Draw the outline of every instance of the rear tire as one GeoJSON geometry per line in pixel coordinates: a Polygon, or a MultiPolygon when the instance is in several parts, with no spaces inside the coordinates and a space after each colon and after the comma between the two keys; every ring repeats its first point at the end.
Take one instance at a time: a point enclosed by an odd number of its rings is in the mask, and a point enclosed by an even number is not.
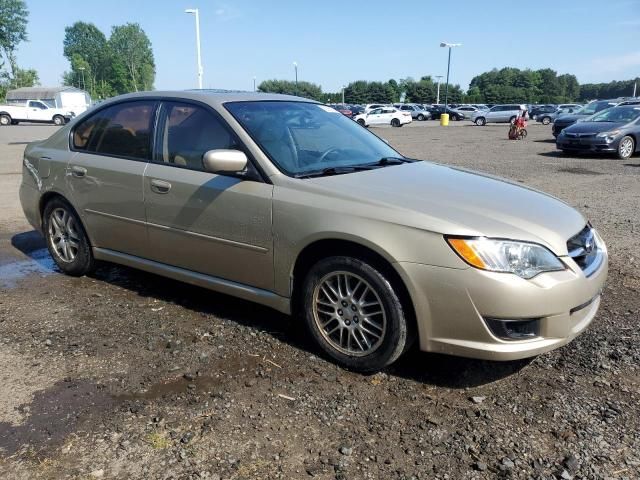
{"type": "Polygon", "coordinates": [[[56,264],[65,274],[73,276],[82,276],[92,271],[95,266],[95,262],[88,237],[77,214],[71,205],[61,197],[56,197],[47,203],[44,209],[42,221],[43,230],[49,252],[56,264]]]}
{"type": "Polygon", "coordinates": [[[417,120],[420,121],[424,121],[425,119],[424,115],[420,114],[417,116],[417,120]]]}
{"type": "Polygon", "coordinates": [[[371,265],[357,258],[345,256],[333,256],[319,261],[310,269],[303,283],[302,302],[304,319],[311,336],[326,355],[343,367],[362,372],[375,372],[393,363],[409,348],[414,337],[412,319],[407,313],[394,286],[382,273],[371,265]]]}
{"type": "Polygon", "coordinates": [[[624,136],[620,141],[618,145],[617,154],[618,158],[624,160],[629,159],[634,154],[635,150],[635,143],[634,139],[630,136],[624,136]]]}
{"type": "Polygon", "coordinates": [[[478,126],[484,126],[486,123],[486,119],[483,117],[479,117],[475,120],[475,124],[478,126]]]}
{"type": "Polygon", "coordinates": [[[396,118],[395,118],[391,120],[391,126],[396,127],[400,127],[401,125],[400,120],[396,118]]]}
{"type": "Polygon", "coordinates": [[[56,126],[60,126],[64,124],[65,122],[64,117],[60,116],[61,115],[57,115],[53,117],[53,122],[56,126]]]}
{"type": "Polygon", "coordinates": [[[8,115],[0,115],[0,125],[3,126],[8,126],[12,124],[12,120],[10,116],[8,115]]]}
{"type": "Polygon", "coordinates": [[[357,123],[360,125],[364,127],[365,125],[365,121],[363,119],[359,119],[358,118],[357,123]]]}
{"type": "Polygon", "coordinates": [[[541,123],[544,125],[549,125],[551,122],[551,118],[547,116],[546,116],[542,118],[541,123]]]}

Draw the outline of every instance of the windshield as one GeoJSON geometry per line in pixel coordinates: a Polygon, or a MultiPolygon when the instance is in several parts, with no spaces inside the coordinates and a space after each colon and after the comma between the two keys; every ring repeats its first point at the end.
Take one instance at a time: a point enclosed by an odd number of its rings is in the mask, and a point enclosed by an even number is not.
{"type": "Polygon", "coordinates": [[[372,133],[333,109],[318,104],[290,101],[226,102],[225,107],[244,128],[261,148],[272,160],[280,170],[291,176],[299,176],[305,173],[338,167],[348,167],[374,163],[388,157],[403,158],[401,155],[372,133]]]}
{"type": "Polygon", "coordinates": [[[605,110],[595,115],[588,120],[591,122],[605,122],[628,123],[640,118],[640,107],[613,107],[605,110]]]}

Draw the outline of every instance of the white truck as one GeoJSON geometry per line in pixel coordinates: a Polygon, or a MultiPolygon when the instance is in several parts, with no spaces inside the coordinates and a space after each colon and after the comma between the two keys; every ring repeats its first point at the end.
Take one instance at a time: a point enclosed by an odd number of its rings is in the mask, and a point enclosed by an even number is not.
{"type": "Polygon", "coordinates": [[[0,126],[16,125],[20,122],[51,123],[58,125],[62,125],[68,122],[74,115],[66,109],[56,108],[52,108],[42,101],[36,100],[27,100],[20,104],[0,105],[0,126]]]}

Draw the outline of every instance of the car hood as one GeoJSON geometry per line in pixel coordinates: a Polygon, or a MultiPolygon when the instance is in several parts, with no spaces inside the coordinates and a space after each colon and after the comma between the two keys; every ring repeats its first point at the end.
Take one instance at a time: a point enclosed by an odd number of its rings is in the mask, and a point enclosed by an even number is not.
{"type": "Polygon", "coordinates": [[[605,132],[623,127],[627,124],[623,122],[594,122],[589,121],[583,122],[576,123],[567,128],[562,132],[569,133],[594,133],[605,132]]]}
{"type": "Polygon", "coordinates": [[[592,115],[572,114],[562,114],[556,118],[556,122],[559,123],[568,124],[576,122],[577,120],[589,117],[592,115]]]}
{"type": "Polygon", "coordinates": [[[530,241],[543,244],[559,255],[567,255],[566,241],[584,227],[586,221],[580,213],[565,203],[547,194],[494,177],[453,167],[426,162],[417,162],[359,172],[304,180],[310,188],[323,190],[320,194],[327,199],[327,206],[356,215],[430,231],[440,234],[482,236],[530,241]]]}

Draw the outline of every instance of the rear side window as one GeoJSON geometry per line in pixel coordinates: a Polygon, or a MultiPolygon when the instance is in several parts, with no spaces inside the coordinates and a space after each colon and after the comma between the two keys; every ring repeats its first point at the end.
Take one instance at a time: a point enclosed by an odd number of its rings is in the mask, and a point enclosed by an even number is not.
{"type": "Polygon", "coordinates": [[[151,101],[137,101],[119,104],[103,109],[77,125],[73,134],[73,146],[77,150],[99,154],[143,160],[149,160],[151,156],[151,133],[156,103],[151,101]]]}
{"type": "Polygon", "coordinates": [[[197,170],[203,170],[202,157],[207,151],[221,149],[240,149],[240,143],[233,134],[214,113],[202,107],[191,104],[176,102],[165,102],[163,106],[161,120],[162,129],[161,148],[156,157],[156,161],[197,170]]]}

